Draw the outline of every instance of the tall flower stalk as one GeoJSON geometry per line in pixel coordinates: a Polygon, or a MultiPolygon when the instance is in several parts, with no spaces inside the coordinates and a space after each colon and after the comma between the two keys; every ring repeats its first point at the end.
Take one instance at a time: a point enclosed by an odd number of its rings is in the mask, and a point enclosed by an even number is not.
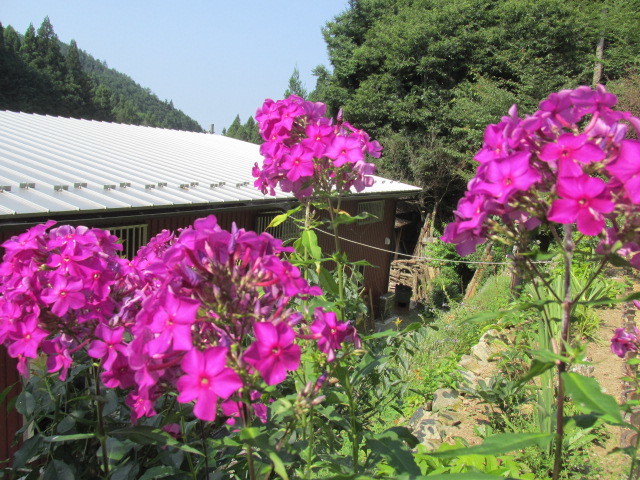
{"type": "Polygon", "coordinates": [[[565,90],[552,94],[540,103],[538,111],[521,119],[514,105],[500,123],[486,127],[482,149],[473,157],[480,164],[455,212],[455,221],[447,226],[442,240],[455,244],[460,255],[469,254],[488,238],[510,244],[522,238],[522,232],[546,228],[554,237],[562,254],[563,262],[561,291],[555,291],[545,275],[524,250],[519,252],[532,276],[542,282],[561,306],[561,324],[558,337],[551,340],[557,360],[556,436],[552,478],[556,480],[561,475],[565,392],[563,380],[567,365],[567,347],[571,344],[570,325],[573,310],[609,258],[617,256],[629,261],[632,266],[640,269],[640,241],[637,231],[640,221],[640,141],[626,137],[633,131],[640,134],[640,120],[630,113],[614,110],[617,98],[599,85],[595,90],[585,86],[572,90],[565,90]],[[600,266],[581,291],[571,292],[571,277],[574,243],[574,227],[581,236],[599,238],[596,253],[602,256],[600,266]],[[556,224],[564,225],[563,239],[557,232],[556,224]]]}

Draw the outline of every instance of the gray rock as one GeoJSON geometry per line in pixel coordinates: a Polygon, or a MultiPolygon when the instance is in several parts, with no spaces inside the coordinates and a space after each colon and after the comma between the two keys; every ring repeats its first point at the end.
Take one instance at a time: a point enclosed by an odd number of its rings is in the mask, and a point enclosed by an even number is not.
{"type": "Polygon", "coordinates": [[[482,362],[488,362],[490,358],[494,353],[492,349],[488,343],[482,341],[472,347],[471,351],[471,355],[477,359],[482,362]]]}
{"type": "Polygon", "coordinates": [[[437,420],[433,418],[428,419],[424,419],[417,425],[411,431],[422,444],[426,440],[435,440],[439,442],[442,440],[442,436],[437,420]]]}
{"type": "Polygon", "coordinates": [[[432,409],[435,412],[442,410],[459,410],[462,406],[462,400],[459,395],[457,391],[449,388],[442,388],[437,390],[434,394],[432,409]]]}
{"type": "Polygon", "coordinates": [[[450,427],[459,425],[462,421],[462,413],[458,412],[446,412],[442,411],[438,413],[437,420],[442,426],[450,427]]]}

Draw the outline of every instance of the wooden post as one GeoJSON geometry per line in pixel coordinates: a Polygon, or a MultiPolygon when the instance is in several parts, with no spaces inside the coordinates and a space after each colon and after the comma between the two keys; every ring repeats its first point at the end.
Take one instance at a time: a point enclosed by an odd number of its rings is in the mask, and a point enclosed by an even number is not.
{"type": "MultiPolygon", "coordinates": [[[[467,301],[469,299],[474,296],[485,273],[489,265],[485,264],[479,264],[473,276],[466,289],[463,301],[467,301]]],[[[487,262],[491,262],[493,258],[492,249],[492,243],[488,241],[480,261],[487,262]]]]}

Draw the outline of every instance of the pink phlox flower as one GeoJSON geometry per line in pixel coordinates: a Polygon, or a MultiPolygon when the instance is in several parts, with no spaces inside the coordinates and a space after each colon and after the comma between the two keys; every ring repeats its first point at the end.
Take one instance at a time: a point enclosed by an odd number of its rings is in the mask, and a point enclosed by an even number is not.
{"type": "Polygon", "coordinates": [[[441,236],[441,240],[446,243],[452,243],[456,244],[456,251],[461,256],[465,256],[473,253],[478,245],[483,243],[486,239],[483,232],[482,228],[474,228],[460,229],[460,224],[456,222],[450,222],[445,228],[443,235],[441,236]]]}
{"type": "Polygon", "coordinates": [[[558,162],[560,176],[569,176],[576,177],[583,174],[580,164],[587,164],[602,161],[606,156],[605,152],[596,145],[589,141],[586,134],[576,135],[569,133],[565,133],[559,137],[555,143],[546,143],[538,155],[541,160],[548,162],[558,162]]]}
{"type": "Polygon", "coordinates": [[[308,177],[313,176],[314,170],[313,151],[306,149],[303,145],[299,144],[292,147],[289,154],[283,156],[284,160],[281,167],[287,170],[286,176],[292,181],[296,181],[302,177],[308,177]]]}
{"type": "Polygon", "coordinates": [[[83,286],[83,282],[80,278],[74,277],[67,277],[60,275],[55,275],[52,287],[44,289],[40,297],[43,302],[47,304],[51,304],[51,311],[56,315],[61,317],[65,315],[70,308],[75,309],[82,308],[86,303],[86,297],[82,292],[83,286]]]}
{"type": "Polygon", "coordinates": [[[287,375],[287,371],[293,371],[298,369],[300,364],[301,350],[299,346],[295,344],[295,331],[285,323],[274,324],[267,322],[261,322],[254,325],[256,341],[250,345],[243,355],[245,362],[257,370],[268,385],[274,385],[283,381],[287,375]]]}
{"type": "Polygon", "coordinates": [[[314,321],[309,328],[313,332],[318,340],[318,347],[320,351],[327,354],[327,361],[332,363],[335,359],[335,351],[340,349],[342,343],[351,332],[350,325],[348,322],[340,322],[334,312],[325,312],[321,307],[317,307],[314,312],[314,321]]]}
{"type": "Polygon", "coordinates": [[[194,415],[201,420],[212,421],[216,418],[217,403],[219,398],[226,399],[243,386],[241,379],[236,372],[226,366],[226,357],[228,350],[223,347],[212,347],[203,352],[193,349],[184,356],[181,366],[185,374],[178,379],[177,386],[179,394],[177,398],[178,402],[183,403],[195,401],[194,415]]]}
{"type": "Polygon", "coordinates": [[[11,357],[16,358],[20,355],[29,358],[37,358],[37,351],[41,341],[46,338],[49,334],[38,326],[38,318],[34,315],[29,315],[24,319],[14,324],[14,330],[10,335],[10,339],[14,341],[8,347],[8,352],[11,357]]]}
{"type": "Polygon", "coordinates": [[[479,195],[468,195],[459,200],[457,207],[454,213],[457,219],[457,234],[468,230],[472,230],[476,233],[480,233],[484,220],[488,214],[485,209],[486,201],[486,196],[481,194],[479,195]]]}
{"type": "Polygon", "coordinates": [[[174,350],[187,351],[193,348],[192,333],[191,329],[196,320],[196,316],[201,304],[198,300],[177,295],[170,290],[163,293],[157,309],[153,311],[153,319],[150,325],[150,331],[160,335],[151,342],[158,343],[160,351],[164,351],[171,345],[174,350]]]}
{"type": "Polygon", "coordinates": [[[358,139],[350,136],[336,136],[325,152],[325,156],[333,160],[334,166],[339,167],[347,163],[355,163],[364,159],[364,155],[361,143],[358,139]]]}
{"type": "Polygon", "coordinates": [[[636,140],[623,140],[620,146],[617,158],[615,162],[607,166],[608,172],[623,183],[625,192],[631,201],[635,204],[640,204],[640,142],[636,140]]]}
{"type": "Polygon", "coordinates": [[[486,163],[509,155],[509,148],[506,141],[502,124],[491,124],[486,127],[484,134],[484,143],[482,149],[473,158],[480,163],[486,163]]]}
{"type": "Polygon", "coordinates": [[[149,388],[157,384],[158,380],[163,373],[163,371],[157,367],[162,364],[164,359],[163,352],[157,352],[152,349],[155,345],[150,342],[155,337],[148,329],[144,329],[138,332],[134,339],[128,345],[128,353],[127,355],[129,366],[133,372],[135,381],[139,388],[149,388]]]}
{"type": "Polygon", "coordinates": [[[63,335],[62,335],[51,340],[44,340],[41,345],[42,351],[48,355],[47,362],[48,373],[60,371],[59,377],[61,381],[65,381],[67,377],[68,371],[73,362],[70,352],[72,342],[63,335]]]}
{"type": "Polygon", "coordinates": [[[634,333],[629,332],[623,328],[619,328],[615,330],[615,333],[611,340],[611,351],[616,355],[623,358],[628,351],[638,352],[638,339],[640,332],[637,327],[634,327],[634,333]]]}
{"type": "Polygon", "coordinates": [[[136,383],[134,375],[134,371],[130,367],[128,358],[119,354],[111,365],[110,368],[105,370],[101,375],[101,379],[105,386],[109,388],[119,388],[126,389],[134,387],[136,383]]]}
{"type": "Polygon", "coordinates": [[[49,228],[56,224],[54,220],[50,220],[45,223],[32,227],[22,234],[12,237],[1,245],[5,252],[3,263],[7,263],[13,260],[15,256],[22,257],[32,257],[35,251],[43,250],[45,242],[44,236],[49,228]]]}
{"type": "Polygon", "coordinates": [[[87,352],[91,358],[102,359],[102,365],[104,370],[109,370],[117,358],[118,354],[126,355],[126,347],[123,342],[124,327],[111,328],[103,324],[100,324],[96,327],[95,334],[98,338],[91,343],[87,352]]]}
{"type": "MultiPolygon", "coordinates": [[[[232,426],[236,424],[236,420],[240,415],[240,407],[241,409],[244,402],[232,400],[228,400],[221,403],[220,407],[223,414],[228,418],[225,424],[232,426]]],[[[265,423],[267,422],[267,407],[264,403],[255,401],[260,399],[262,395],[257,390],[253,390],[250,392],[251,406],[255,416],[260,422],[265,423]]]]}
{"type": "Polygon", "coordinates": [[[125,402],[131,410],[131,421],[134,425],[141,417],[150,417],[156,415],[156,412],[154,408],[154,404],[150,398],[132,392],[126,397],[125,402]]]}
{"type": "Polygon", "coordinates": [[[495,197],[498,202],[502,203],[506,203],[513,194],[519,191],[525,191],[541,180],[541,175],[534,169],[530,167],[529,161],[531,154],[528,152],[519,152],[501,160],[498,160],[488,163],[486,167],[485,177],[487,181],[484,185],[484,190],[488,193],[495,197]]]}
{"type": "Polygon", "coordinates": [[[334,127],[327,125],[317,125],[311,124],[306,126],[305,131],[307,138],[303,139],[301,143],[304,147],[312,152],[314,156],[318,158],[323,156],[326,149],[332,140],[334,132],[334,127]]]}
{"type": "Polygon", "coordinates": [[[579,110],[574,108],[574,102],[572,97],[573,91],[571,90],[562,90],[562,91],[550,94],[548,98],[539,103],[539,108],[541,112],[549,114],[553,120],[563,127],[567,127],[578,122],[582,117],[582,116],[579,110]]]}
{"type": "Polygon", "coordinates": [[[594,236],[599,234],[605,226],[604,213],[611,213],[615,206],[606,190],[606,186],[603,180],[586,176],[574,177],[558,178],[557,191],[560,198],[553,201],[548,216],[549,221],[565,224],[569,224],[577,221],[578,230],[585,235],[594,236]]]}

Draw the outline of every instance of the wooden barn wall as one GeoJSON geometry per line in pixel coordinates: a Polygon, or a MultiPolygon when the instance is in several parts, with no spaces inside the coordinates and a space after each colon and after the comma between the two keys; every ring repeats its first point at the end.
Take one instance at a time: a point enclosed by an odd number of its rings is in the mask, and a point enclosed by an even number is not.
{"type": "MultiPolygon", "coordinates": [[[[355,223],[350,225],[340,225],[339,230],[339,236],[345,239],[341,243],[341,248],[351,261],[365,260],[370,263],[372,267],[365,267],[364,276],[364,285],[373,297],[374,315],[378,315],[379,297],[387,292],[389,271],[393,252],[390,245],[385,245],[385,238],[393,239],[396,205],[396,198],[384,199],[384,213],[380,221],[364,224],[355,223]],[[346,240],[350,240],[377,248],[369,248],[346,240]]],[[[358,204],[362,202],[370,202],[370,199],[344,201],[340,208],[355,216],[358,212],[358,204]]],[[[332,252],[334,248],[333,236],[318,233],[320,245],[325,252],[332,252]]]]}

